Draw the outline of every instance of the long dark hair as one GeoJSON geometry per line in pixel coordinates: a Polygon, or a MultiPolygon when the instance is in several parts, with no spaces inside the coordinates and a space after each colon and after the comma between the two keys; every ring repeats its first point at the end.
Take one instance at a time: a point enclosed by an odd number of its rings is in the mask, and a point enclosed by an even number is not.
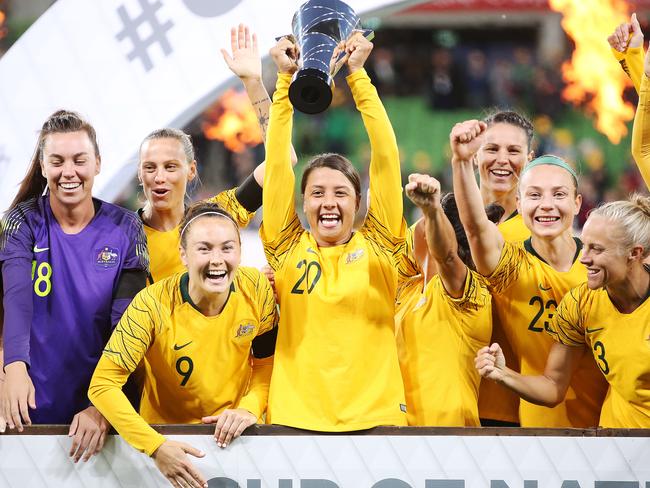
{"type": "MultiPolygon", "coordinates": [[[[455,233],[458,247],[457,255],[469,269],[476,270],[472,257],[468,239],[461,221],[455,199],[454,193],[448,193],[441,198],[441,205],[446,216],[452,225],[455,233]]],[[[498,223],[505,211],[503,207],[495,203],[490,203],[485,209],[487,215],[489,220],[494,223],[498,223]]]]}
{"type": "Polygon", "coordinates": [[[39,133],[37,144],[33,154],[30,166],[26,175],[21,182],[18,192],[11,204],[10,209],[27,200],[40,196],[44,191],[47,186],[47,179],[42,175],[41,165],[45,140],[48,135],[56,133],[65,133],[81,131],[85,131],[94,147],[96,158],[100,157],[95,129],[76,112],[65,110],[59,110],[50,115],[43,125],[39,133]]]}

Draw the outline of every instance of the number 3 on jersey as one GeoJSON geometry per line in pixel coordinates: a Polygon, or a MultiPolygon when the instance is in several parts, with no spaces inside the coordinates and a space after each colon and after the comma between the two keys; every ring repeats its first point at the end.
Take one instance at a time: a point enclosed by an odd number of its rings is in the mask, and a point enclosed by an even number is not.
{"type": "Polygon", "coordinates": [[[40,297],[44,297],[50,294],[52,287],[51,279],[52,273],[51,265],[47,262],[41,262],[38,266],[35,260],[32,263],[32,271],[31,276],[34,283],[33,285],[35,294],[40,297]]]}
{"type": "Polygon", "coordinates": [[[307,260],[302,260],[295,266],[299,269],[304,268],[303,273],[293,287],[291,291],[292,294],[304,294],[306,292],[310,294],[321,277],[322,270],[320,265],[318,262],[314,261],[307,263],[307,260]]]}

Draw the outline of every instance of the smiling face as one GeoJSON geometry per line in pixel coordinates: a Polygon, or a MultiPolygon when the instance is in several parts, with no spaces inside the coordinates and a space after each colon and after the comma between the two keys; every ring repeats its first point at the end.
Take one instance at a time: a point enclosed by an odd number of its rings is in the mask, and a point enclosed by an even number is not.
{"type": "Polygon", "coordinates": [[[515,189],[521,172],[526,162],[532,159],[532,152],[529,152],[527,135],[523,128],[508,123],[500,122],[490,126],[485,133],[484,143],[477,153],[477,161],[479,170],[481,187],[496,195],[510,192],[515,189]]]}
{"type": "Polygon", "coordinates": [[[318,167],[311,171],[306,182],[303,198],[303,210],[307,218],[311,231],[319,246],[333,246],[345,243],[349,240],[352,234],[354,219],[359,206],[359,198],[351,181],[340,171],[327,167],[318,167]]]}
{"type": "Polygon", "coordinates": [[[545,238],[554,238],[571,229],[575,215],[579,212],[582,199],[580,195],[577,195],[573,178],[568,171],[560,167],[552,165],[539,165],[525,172],[520,181],[517,204],[519,213],[523,216],[524,222],[534,236],[545,238]]]}
{"type": "Polygon", "coordinates": [[[226,217],[211,215],[197,217],[184,231],[184,245],[181,249],[181,260],[188,269],[190,288],[198,291],[201,296],[208,298],[215,295],[228,293],[241,259],[241,246],[238,232],[233,222],[226,217]]]}
{"type": "Polygon", "coordinates": [[[188,182],[193,180],[196,176],[196,163],[187,161],[183,146],[179,140],[172,138],[154,138],[143,142],[140,152],[140,164],[138,172],[138,176],[142,184],[145,198],[153,210],[165,212],[175,209],[183,209],[186,190],[188,182]]]}
{"type": "Polygon", "coordinates": [[[629,262],[627,254],[621,247],[622,231],[617,223],[600,215],[591,215],[583,227],[582,239],[584,246],[580,260],[588,269],[588,288],[594,289],[625,282],[629,271],[629,262]]]}
{"type": "Polygon", "coordinates": [[[73,208],[83,203],[91,200],[94,177],[100,172],[100,160],[88,135],[84,130],[72,132],[60,133],[53,133],[46,136],[43,145],[41,165],[42,174],[46,178],[52,204],[62,206],[66,208],[73,208]]]}

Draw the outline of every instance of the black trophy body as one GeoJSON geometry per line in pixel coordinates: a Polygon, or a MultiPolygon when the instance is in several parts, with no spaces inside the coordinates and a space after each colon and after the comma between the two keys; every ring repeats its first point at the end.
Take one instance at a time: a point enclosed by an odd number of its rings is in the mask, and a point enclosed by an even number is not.
{"type": "Polygon", "coordinates": [[[339,0],[309,0],[300,7],[293,17],[292,26],[293,33],[300,50],[302,66],[295,74],[289,89],[289,97],[294,107],[304,113],[313,114],[322,112],[330,105],[332,98],[332,91],[331,87],[334,75],[331,71],[333,52],[337,45],[343,40],[347,40],[355,30],[360,29],[360,22],[358,17],[349,5],[339,0]]]}

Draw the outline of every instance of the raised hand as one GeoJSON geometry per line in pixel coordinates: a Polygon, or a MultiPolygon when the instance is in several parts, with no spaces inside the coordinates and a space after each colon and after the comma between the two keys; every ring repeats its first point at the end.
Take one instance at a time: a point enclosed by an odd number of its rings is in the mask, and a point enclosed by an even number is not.
{"type": "Polygon", "coordinates": [[[76,463],[83,457],[84,462],[88,461],[92,456],[99,453],[103,447],[110,425],[100,412],[94,406],[90,406],[73,417],[68,436],[72,438],[72,443],[69,455],[76,463]]]}
{"type": "Polygon", "coordinates": [[[274,47],[270,49],[270,54],[280,73],[285,73],[292,74],[299,69],[297,63],[299,56],[299,48],[292,40],[287,37],[283,37],[278,41],[274,47]]]}
{"type": "Polygon", "coordinates": [[[5,370],[4,397],[3,401],[4,417],[10,429],[16,428],[19,432],[23,432],[23,425],[31,425],[31,420],[29,416],[28,408],[36,409],[35,396],[35,389],[32,381],[27,371],[26,364],[20,360],[6,365],[5,370]]]}
{"type": "Polygon", "coordinates": [[[201,473],[194,467],[187,455],[188,454],[198,458],[205,457],[204,453],[188,444],[181,442],[167,440],[153,453],[152,457],[158,469],[170,482],[175,488],[196,487],[208,487],[208,483],[201,473]]]}
{"type": "Polygon", "coordinates": [[[634,48],[643,46],[644,36],[636,16],[636,13],[633,13],[629,22],[621,23],[607,39],[611,47],[620,52],[624,52],[629,48],[634,48]]]}
{"type": "Polygon", "coordinates": [[[468,161],[474,156],[483,143],[483,136],[487,128],[485,122],[474,120],[467,121],[455,124],[450,134],[450,143],[453,154],[452,160],[468,161]]]}
{"type": "Polygon", "coordinates": [[[488,347],[484,347],[478,351],[475,360],[475,366],[481,377],[487,378],[496,381],[502,381],[505,374],[504,372],[506,367],[505,358],[501,348],[498,343],[494,343],[488,347]]]}
{"type": "Polygon", "coordinates": [[[363,36],[362,32],[356,32],[346,41],[345,46],[348,68],[350,74],[363,68],[365,63],[369,56],[373,48],[373,44],[363,36]]]}
{"type": "Polygon", "coordinates": [[[226,49],[220,49],[226,63],[232,72],[244,81],[248,79],[261,79],[262,71],[261,58],[259,54],[257,38],[256,34],[250,34],[249,27],[244,24],[239,24],[238,28],[231,28],[231,46],[232,56],[226,49]]]}
{"type": "Polygon", "coordinates": [[[235,438],[239,436],[248,427],[257,423],[257,417],[247,410],[240,408],[235,409],[226,409],[221,414],[214,416],[203,417],[202,422],[208,424],[216,423],[214,437],[218,446],[224,448],[235,438]]]}
{"type": "Polygon", "coordinates": [[[422,210],[425,215],[429,214],[433,210],[440,207],[440,184],[438,180],[428,175],[414,173],[408,176],[409,182],[406,184],[405,189],[406,194],[411,201],[422,210]]]}

